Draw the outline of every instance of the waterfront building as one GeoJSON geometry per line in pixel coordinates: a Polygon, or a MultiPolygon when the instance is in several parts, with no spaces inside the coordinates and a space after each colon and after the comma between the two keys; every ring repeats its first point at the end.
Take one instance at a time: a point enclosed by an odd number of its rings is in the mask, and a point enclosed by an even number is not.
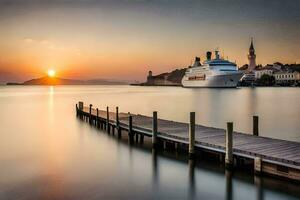
{"type": "Polygon", "coordinates": [[[258,69],[254,71],[255,75],[255,79],[260,79],[262,75],[266,75],[264,74],[271,76],[273,75],[273,69],[268,67],[267,67],[266,68],[258,69]]]}
{"type": "Polygon", "coordinates": [[[281,85],[285,85],[296,84],[300,83],[300,73],[298,71],[290,72],[286,71],[288,72],[280,72],[274,73],[275,80],[277,84],[281,85]]]}
{"type": "Polygon", "coordinates": [[[253,72],[251,71],[255,70],[256,66],[256,56],[254,47],[253,42],[253,38],[251,38],[251,42],[249,50],[248,58],[249,62],[248,72],[253,72]]]}
{"type": "Polygon", "coordinates": [[[154,78],[151,70],[150,72],[149,70],[147,78],[147,82],[149,85],[153,85],[154,83],[154,78]]]}
{"type": "Polygon", "coordinates": [[[253,84],[256,79],[255,68],[256,70],[256,58],[255,49],[253,43],[253,38],[251,38],[251,43],[249,49],[248,58],[249,64],[243,66],[243,67],[240,69],[244,71],[244,74],[242,78],[241,79],[241,85],[253,85],[253,84]]]}
{"type": "Polygon", "coordinates": [[[245,73],[241,79],[241,81],[246,83],[247,84],[252,84],[255,80],[255,73],[251,72],[249,73],[245,73]]]}

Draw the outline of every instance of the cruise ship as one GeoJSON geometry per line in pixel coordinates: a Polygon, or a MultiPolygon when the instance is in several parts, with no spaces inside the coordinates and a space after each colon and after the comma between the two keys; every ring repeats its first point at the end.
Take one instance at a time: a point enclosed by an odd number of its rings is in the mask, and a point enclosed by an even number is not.
{"type": "Polygon", "coordinates": [[[201,64],[199,57],[196,57],[193,66],[191,66],[186,70],[185,74],[182,79],[182,87],[205,87],[212,88],[210,87],[217,88],[232,88],[237,87],[238,82],[244,74],[240,70],[239,72],[236,64],[227,60],[220,58],[219,52],[215,50],[215,59],[211,59],[212,52],[207,52],[206,57],[207,55],[207,60],[201,64]]]}

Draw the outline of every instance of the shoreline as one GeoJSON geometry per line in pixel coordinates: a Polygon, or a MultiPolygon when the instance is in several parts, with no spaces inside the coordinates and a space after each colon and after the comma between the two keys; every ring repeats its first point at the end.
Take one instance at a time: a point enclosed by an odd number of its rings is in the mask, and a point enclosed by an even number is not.
{"type": "MultiPolygon", "coordinates": [[[[0,84],[0,86],[9,86],[7,87],[14,86],[119,86],[117,85],[124,86],[131,86],[150,87],[179,87],[191,89],[199,89],[203,88],[210,89],[226,89],[226,87],[184,87],[181,85],[175,85],[177,84],[171,85],[158,85],[140,84],[58,84],[54,85],[48,84],[25,84],[19,83],[21,84],[15,83],[17,84],[7,83],[3,83],[5,84],[0,84]]],[[[239,86],[233,88],[300,88],[300,85],[296,86],[282,86],[278,85],[276,86],[253,86],[255,87],[249,86],[239,86]]]]}
{"type": "MultiPolygon", "coordinates": [[[[131,86],[139,86],[154,87],[152,86],[157,87],[155,86],[160,87],[174,87],[191,88],[196,88],[194,89],[201,88],[209,88],[214,89],[212,88],[226,89],[226,87],[184,87],[181,85],[157,85],[141,84],[128,84],[131,86]]],[[[258,87],[259,88],[268,88],[266,87],[271,88],[295,88],[299,87],[300,89],[300,85],[296,86],[282,86],[279,85],[275,86],[242,86],[232,87],[235,88],[254,88],[258,87]]]]}

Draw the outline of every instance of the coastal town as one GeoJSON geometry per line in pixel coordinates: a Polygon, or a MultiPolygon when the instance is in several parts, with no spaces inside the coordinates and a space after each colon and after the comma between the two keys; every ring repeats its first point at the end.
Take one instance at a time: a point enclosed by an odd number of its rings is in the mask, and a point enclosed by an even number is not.
{"type": "MultiPolygon", "coordinates": [[[[238,84],[238,86],[246,87],[249,86],[253,87],[258,86],[300,86],[300,64],[283,64],[279,62],[276,62],[272,64],[268,64],[264,66],[260,64],[256,65],[256,55],[254,46],[252,38],[251,43],[249,48],[248,59],[248,63],[238,68],[243,74],[243,75],[238,84]]],[[[181,80],[185,74],[187,69],[193,66],[189,66],[186,68],[177,69],[170,72],[162,73],[154,76],[152,71],[149,71],[146,82],[139,84],[145,86],[182,86],[181,80]]],[[[200,62],[200,58],[196,57],[194,62],[200,62]]]]}

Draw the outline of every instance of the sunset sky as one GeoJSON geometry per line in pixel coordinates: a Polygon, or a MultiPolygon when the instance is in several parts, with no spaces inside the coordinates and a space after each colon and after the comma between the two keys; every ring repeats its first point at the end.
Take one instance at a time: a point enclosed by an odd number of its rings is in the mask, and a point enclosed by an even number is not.
{"type": "Polygon", "coordinates": [[[249,46],[250,37],[254,37],[258,65],[276,62],[291,63],[300,62],[300,0],[294,0],[194,0],[120,0],[114,1],[74,0],[0,0],[0,83],[11,81],[21,81],[46,75],[48,69],[55,69],[57,76],[78,79],[86,79],[103,78],[129,80],[144,80],[147,73],[150,69],[156,74],[189,65],[194,56],[200,56],[203,60],[206,51],[219,48],[222,54],[241,65],[247,63],[247,54],[249,46]]]}

